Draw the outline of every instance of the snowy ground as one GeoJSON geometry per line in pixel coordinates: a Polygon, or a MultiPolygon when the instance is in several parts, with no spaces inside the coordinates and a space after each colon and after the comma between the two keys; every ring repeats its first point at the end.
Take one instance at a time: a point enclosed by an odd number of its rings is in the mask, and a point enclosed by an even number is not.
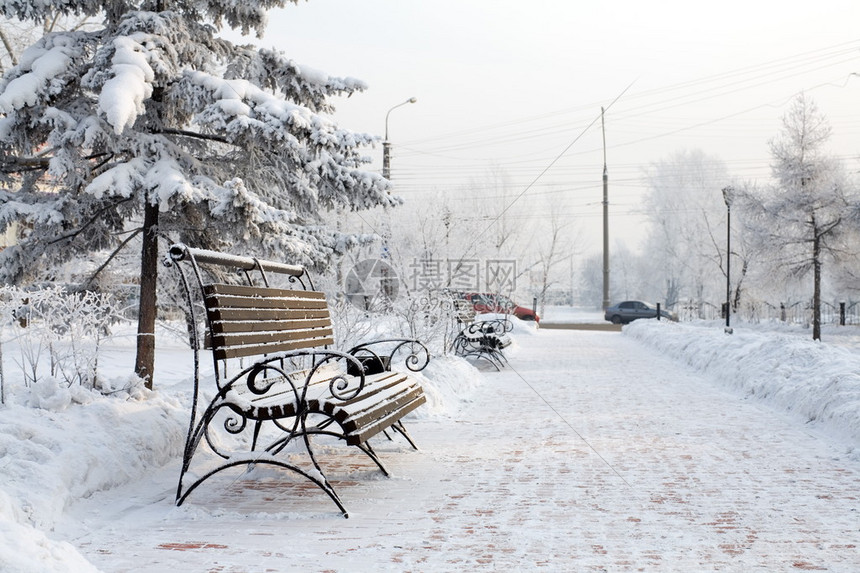
{"type": "Polygon", "coordinates": [[[545,323],[600,323],[604,322],[604,316],[602,311],[561,306],[547,306],[541,316],[541,321],[545,323]]]}
{"type": "MultiPolygon", "coordinates": [[[[808,330],[741,326],[729,337],[718,324],[641,321],[624,328],[624,333],[540,330],[518,323],[506,372],[480,371],[454,359],[436,359],[425,377],[431,403],[408,423],[421,452],[397,442],[377,446],[394,477],[386,479],[352,450],[332,446],[324,452],[329,475],[351,513],[346,521],[320,492],[270,469],[205,486],[178,509],[172,503],[187,415],[189,356],[178,344],[159,348],[155,393],[134,389],[105,398],[42,387],[31,395],[16,386],[0,416],[0,571],[323,571],[584,570],[737,571],[860,570],[860,523],[857,494],[860,484],[860,370],[856,329],[825,331],[825,343],[811,342],[808,330]]],[[[131,342],[109,348],[101,365],[118,373],[131,370],[131,342]]]]}

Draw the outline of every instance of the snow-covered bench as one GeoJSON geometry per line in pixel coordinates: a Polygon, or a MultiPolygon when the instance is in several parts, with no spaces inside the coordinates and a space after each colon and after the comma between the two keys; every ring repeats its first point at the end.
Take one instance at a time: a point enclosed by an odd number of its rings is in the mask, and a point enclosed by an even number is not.
{"type": "Polygon", "coordinates": [[[427,401],[421,387],[411,374],[390,370],[395,358],[404,358],[408,371],[419,371],[429,363],[429,350],[418,340],[399,339],[375,341],[342,352],[328,349],[334,343],[332,325],[325,294],[313,290],[308,276],[302,267],[190,248],[178,243],[170,248],[167,263],[179,269],[191,312],[189,322],[195,358],[194,398],[176,499],[180,506],[191,492],[213,475],[232,467],[269,464],[290,470],[311,481],[328,494],[346,518],[348,512],[323,472],[311,441],[311,436],[330,436],[360,449],[388,476],[387,472],[368,440],[390,429],[402,434],[414,449],[415,445],[400,420],[427,401]],[[201,337],[214,359],[215,387],[205,392],[200,383],[201,337]],[[207,267],[224,276],[224,267],[243,271],[246,284],[236,285],[211,279],[207,267]],[[287,274],[294,289],[270,288],[267,273],[287,274]],[[308,455],[301,465],[295,460],[296,446],[308,455]],[[192,268],[191,280],[178,262],[185,261],[192,268]],[[197,324],[206,324],[205,337],[200,336],[197,324]],[[205,448],[216,455],[200,456],[205,448]],[[256,286],[251,277],[255,277],[265,286],[256,286]]]}
{"type": "Polygon", "coordinates": [[[459,332],[455,337],[452,344],[453,351],[459,356],[486,360],[499,371],[508,361],[503,354],[503,349],[510,345],[512,341],[509,333],[514,325],[508,317],[485,320],[476,320],[477,316],[473,306],[468,300],[454,299],[453,303],[454,311],[453,315],[459,332]]]}

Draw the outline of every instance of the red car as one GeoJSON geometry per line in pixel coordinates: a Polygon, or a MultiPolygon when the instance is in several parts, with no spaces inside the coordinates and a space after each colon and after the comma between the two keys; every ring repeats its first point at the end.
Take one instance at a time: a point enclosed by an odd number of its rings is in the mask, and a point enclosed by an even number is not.
{"type": "Polygon", "coordinates": [[[476,313],[488,313],[511,314],[522,320],[533,320],[539,323],[539,316],[532,310],[518,305],[509,298],[503,295],[484,293],[461,293],[462,298],[471,302],[476,313]]]}

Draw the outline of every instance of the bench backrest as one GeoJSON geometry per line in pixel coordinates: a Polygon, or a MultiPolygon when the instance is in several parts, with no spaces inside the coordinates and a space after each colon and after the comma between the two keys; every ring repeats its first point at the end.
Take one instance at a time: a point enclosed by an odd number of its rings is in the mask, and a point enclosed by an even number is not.
{"type": "Polygon", "coordinates": [[[456,299],[453,301],[454,307],[454,317],[458,323],[470,323],[475,320],[476,314],[473,304],[466,300],[456,299]]]}
{"type": "Polygon", "coordinates": [[[333,344],[333,329],[325,295],[321,292],[223,284],[210,284],[203,286],[204,302],[208,318],[210,345],[216,360],[221,360],[295,350],[322,347],[333,344]]]}

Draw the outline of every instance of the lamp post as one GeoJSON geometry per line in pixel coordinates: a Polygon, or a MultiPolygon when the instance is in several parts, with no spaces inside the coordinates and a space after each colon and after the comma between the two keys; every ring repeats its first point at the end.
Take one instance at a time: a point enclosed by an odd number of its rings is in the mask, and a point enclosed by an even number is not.
{"type": "Polygon", "coordinates": [[[726,320],[725,327],[725,332],[731,335],[733,331],[730,325],[731,303],[730,261],[731,257],[731,205],[733,198],[733,189],[730,185],[721,189],[727,209],[727,213],[726,268],[726,305],[725,316],[726,320]]]}
{"type": "Polygon", "coordinates": [[[391,112],[395,109],[404,105],[417,102],[416,97],[412,97],[407,100],[394,106],[387,112],[385,120],[385,137],[383,143],[383,163],[382,174],[385,179],[390,179],[390,147],[388,125],[388,119],[391,112]]]}

